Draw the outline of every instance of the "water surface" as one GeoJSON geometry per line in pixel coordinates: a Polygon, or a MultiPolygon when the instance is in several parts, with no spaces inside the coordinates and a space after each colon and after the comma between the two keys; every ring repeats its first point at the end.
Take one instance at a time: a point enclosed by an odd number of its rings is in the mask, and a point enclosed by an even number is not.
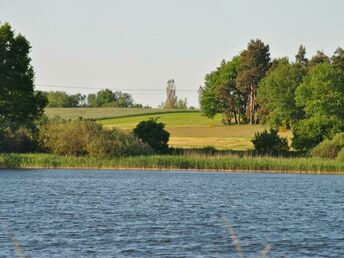
{"type": "Polygon", "coordinates": [[[269,257],[344,257],[344,176],[228,173],[101,171],[35,170],[0,170],[0,257],[16,257],[15,244],[19,244],[26,257],[239,257],[221,216],[227,217],[236,233],[247,257],[256,257],[266,244],[272,245],[269,257]]]}

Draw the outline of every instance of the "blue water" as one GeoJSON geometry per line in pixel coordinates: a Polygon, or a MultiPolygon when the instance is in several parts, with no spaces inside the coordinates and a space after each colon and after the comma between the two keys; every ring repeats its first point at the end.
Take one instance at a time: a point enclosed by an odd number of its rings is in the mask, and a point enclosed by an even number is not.
{"type": "Polygon", "coordinates": [[[223,217],[227,218],[235,232],[246,257],[258,257],[259,252],[269,243],[273,246],[267,257],[344,257],[344,176],[333,176],[229,173],[94,171],[38,170],[1,170],[0,177],[0,257],[14,257],[21,252],[27,257],[239,257],[226,226],[223,217]]]}

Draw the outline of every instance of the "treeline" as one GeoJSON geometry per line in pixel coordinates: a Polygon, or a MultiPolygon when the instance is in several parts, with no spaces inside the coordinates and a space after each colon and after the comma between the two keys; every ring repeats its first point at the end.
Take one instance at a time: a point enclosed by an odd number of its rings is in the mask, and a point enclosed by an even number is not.
{"type": "Polygon", "coordinates": [[[285,127],[293,131],[292,147],[297,150],[305,151],[309,150],[325,139],[331,139],[335,134],[344,131],[344,52],[343,48],[338,48],[330,58],[321,51],[309,59],[306,56],[306,50],[304,46],[300,46],[293,62],[286,57],[271,60],[269,46],[258,39],[249,41],[247,48],[229,61],[222,61],[217,69],[206,75],[204,85],[200,91],[200,102],[203,113],[209,117],[214,117],[218,113],[223,113],[228,124],[234,121],[235,123],[268,124],[275,128],[285,127]]]}
{"type": "Polygon", "coordinates": [[[88,94],[87,96],[79,93],[75,94],[69,94],[63,91],[55,91],[43,92],[48,101],[47,107],[112,107],[135,108],[142,108],[144,105],[135,103],[131,95],[131,94],[120,92],[122,91],[116,91],[114,92],[108,89],[98,91],[97,93],[88,94]]]}

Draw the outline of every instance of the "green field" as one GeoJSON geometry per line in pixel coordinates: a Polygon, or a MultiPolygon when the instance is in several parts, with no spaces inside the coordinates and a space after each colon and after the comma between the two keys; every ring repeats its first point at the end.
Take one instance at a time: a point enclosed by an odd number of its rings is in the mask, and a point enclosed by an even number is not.
{"type": "MultiPolygon", "coordinates": [[[[208,146],[212,146],[218,149],[247,150],[253,148],[251,140],[255,133],[264,130],[266,126],[254,125],[234,125],[226,126],[221,123],[222,115],[217,115],[214,119],[210,119],[204,116],[198,111],[182,111],[155,109],[111,108],[50,108],[46,110],[49,117],[58,115],[64,118],[68,118],[75,119],[80,117],[97,119],[104,127],[111,128],[116,127],[129,130],[133,129],[139,122],[152,118],[159,118],[160,121],[166,124],[166,128],[170,133],[171,137],[169,143],[170,146],[182,148],[200,148],[208,146]]],[[[281,135],[290,138],[291,132],[282,132],[281,135]]]]}
{"type": "MultiPolygon", "coordinates": [[[[185,110],[170,110],[154,108],[46,108],[45,112],[46,112],[47,116],[51,118],[55,116],[58,116],[64,119],[76,119],[80,117],[94,119],[114,118],[123,117],[127,117],[140,115],[151,114],[156,114],[173,112],[174,113],[181,112],[185,112],[185,110]]],[[[192,112],[191,110],[186,112],[192,112]]]]}

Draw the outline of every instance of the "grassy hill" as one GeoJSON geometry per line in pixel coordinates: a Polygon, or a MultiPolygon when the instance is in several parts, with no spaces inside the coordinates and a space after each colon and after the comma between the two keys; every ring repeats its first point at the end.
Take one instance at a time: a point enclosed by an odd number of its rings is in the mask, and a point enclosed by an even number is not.
{"type": "Polygon", "coordinates": [[[48,117],[60,116],[61,118],[68,119],[76,119],[80,117],[86,118],[97,119],[114,118],[123,117],[127,117],[140,115],[153,114],[169,113],[170,112],[174,113],[181,112],[191,112],[193,111],[177,110],[173,110],[153,108],[113,108],[108,108],[46,108],[46,113],[48,117]]]}
{"type": "MultiPolygon", "coordinates": [[[[256,132],[264,130],[266,126],[256,125],[234,125],[226,126],[221,123],[222,115],[217,115],[213,120],[203,116],[201,112],[196,111],[152,109],[136,108],[48,108],[47,113],[50,117],[58,115],[64,118],[73,119],[80,117],[97,119],[101,125],[109,128],[116,127],[129,130],[133,129],[139,122],[151,118],[159,118],[160,121],[166,124],[166,128],[171,135],[169,144],[174,147],[189,148],[200,148],[210,146],[220,149],[246,150],[252,148],[251,139],[256,132]]],[[[291,132],[280,133],[286,137],[291,137],[291,132]]]]}

